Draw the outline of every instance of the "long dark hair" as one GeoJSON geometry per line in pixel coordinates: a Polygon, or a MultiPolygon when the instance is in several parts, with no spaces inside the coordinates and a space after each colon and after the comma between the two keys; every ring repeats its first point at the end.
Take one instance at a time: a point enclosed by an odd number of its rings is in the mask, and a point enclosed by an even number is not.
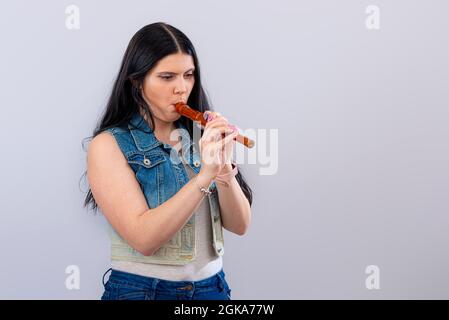
{"type": "MultiPolygon", "coordinates": [[[[170,54],[181,53],[191,55],[196,69],[194,73],[195,82],[187,103],[191,107],[201,112],[211,110],[207,95],[201,84],[200,68],[196,53],[192,43],[184,33],[174,27],[162,22],[158,22],[143,27],[131,38],[125,53],[116,79],[105,110],[92,135],[85,139],[91,140],[100,133],[112,127],[127,127],[129,121],[135,112],[142,110],[154,129],[154,120],[150,109],[143,98],[139,89],[147,72],[153,68],[159,60],[170,54]]],[[[236,178],[251,206],[252,203],[252,191],[246,182],[239,168],[236,178]]],[[[99,208],[89,187],[84,203],[84,207],[91,205],[91,209],[95,211],[99,208]]],[[[186,127],[193,140],[193,122],[182,116],[179,120],[186,127]]],[[[88,173],[86,169],[83,178],[88,173]]]]}

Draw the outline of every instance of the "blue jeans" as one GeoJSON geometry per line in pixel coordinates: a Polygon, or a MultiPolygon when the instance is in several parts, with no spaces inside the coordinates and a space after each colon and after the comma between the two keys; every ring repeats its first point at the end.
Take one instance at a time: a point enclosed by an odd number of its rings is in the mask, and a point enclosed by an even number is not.
{"type": "Polygon", "coordinates": [[[231,300],[231,290],[226,281],[223,269],[211,277],[198,281],[172,281],[149,277],[142,276],[113,269],[109,269],[103,276],[103,283],[105,290],[100,300],[231,300]],[[112,270],[109,280],[105,284],[104,278],[108,271],[112,270]]]}

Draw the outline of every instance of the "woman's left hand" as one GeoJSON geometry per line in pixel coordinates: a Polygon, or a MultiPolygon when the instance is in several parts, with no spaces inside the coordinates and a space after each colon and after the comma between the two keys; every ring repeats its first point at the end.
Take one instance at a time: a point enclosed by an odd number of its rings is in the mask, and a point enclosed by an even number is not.
{"type": "MultiPolygon", "coordinates": [[[[232,170],[233,155],[234,151],[235,141],[236,140],[232,139],[227,143],[223,143],[221,151],[221,161],[225,164],[222,168],[219,174],[223,174],[228,172],[232,170]]],[[[209,111],[205,111],[205,115],[208,116],[207,121],[221,121],[224,123],[223,126],[228,127],[232,129],[236,132],[239,131],[237,127],[229,124],[227,119],[218,112],[209,111]]],[[[216,135],[215,139],[218,140],[222,139],[221,133],[217,131],[217,135],[216,135]]],[[[234,133],[229,133],[232,134],[234,133]]]]}

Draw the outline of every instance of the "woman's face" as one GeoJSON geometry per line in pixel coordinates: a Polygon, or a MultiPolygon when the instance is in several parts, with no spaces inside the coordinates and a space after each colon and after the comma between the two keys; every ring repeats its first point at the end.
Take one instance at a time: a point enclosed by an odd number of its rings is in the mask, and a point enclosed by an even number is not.
{"type": "Polygon", "coordinates": [[[149,105],[154,117],[164,122],[171,122],[176,121],[181,115],[175,111],[175,104],[180,101],[186,103],[195,82],[194,73],[195,68],[192,56],[182,53],[175,53],[167,56],[160,60],[146,75],[143,82],[142,89],[143,98],[149,105]]]}

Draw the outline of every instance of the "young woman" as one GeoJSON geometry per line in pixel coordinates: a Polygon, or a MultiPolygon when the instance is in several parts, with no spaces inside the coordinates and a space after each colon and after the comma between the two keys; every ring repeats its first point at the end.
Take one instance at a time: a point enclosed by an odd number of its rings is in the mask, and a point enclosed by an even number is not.
{"type": "Polygon", "coordinates": [[[239,235],[244,235],[251,221],[252,192],[232,159],[233,150],[237,129],[229,125],[227,119],[218,113],[210,111],[208,99],[201,84],[199,62],[191,41],[179,30],[165,23],[154,23],[141,28],[132,38],[125,53],[104,114],[93,134],[87,156],[87,173],[90,189],[85,200],[85,206],[90,204],[96,211],[99,207],[109,223],[111,242],[111,268],[102,276],[105,289],[102,299],[215,299],[230,299],[230,289],[223,270],[223,257],[224,249],[223,228],[239,235]],[[183,102],[208,116],[207,125],[201,128],[175,111],[176,102],[183,102]],[[104,278],[110,269],[112,271],[106,284],[104,278]],[[200,133],[198,142],[194,140],[195,131],[200,133]]]}

